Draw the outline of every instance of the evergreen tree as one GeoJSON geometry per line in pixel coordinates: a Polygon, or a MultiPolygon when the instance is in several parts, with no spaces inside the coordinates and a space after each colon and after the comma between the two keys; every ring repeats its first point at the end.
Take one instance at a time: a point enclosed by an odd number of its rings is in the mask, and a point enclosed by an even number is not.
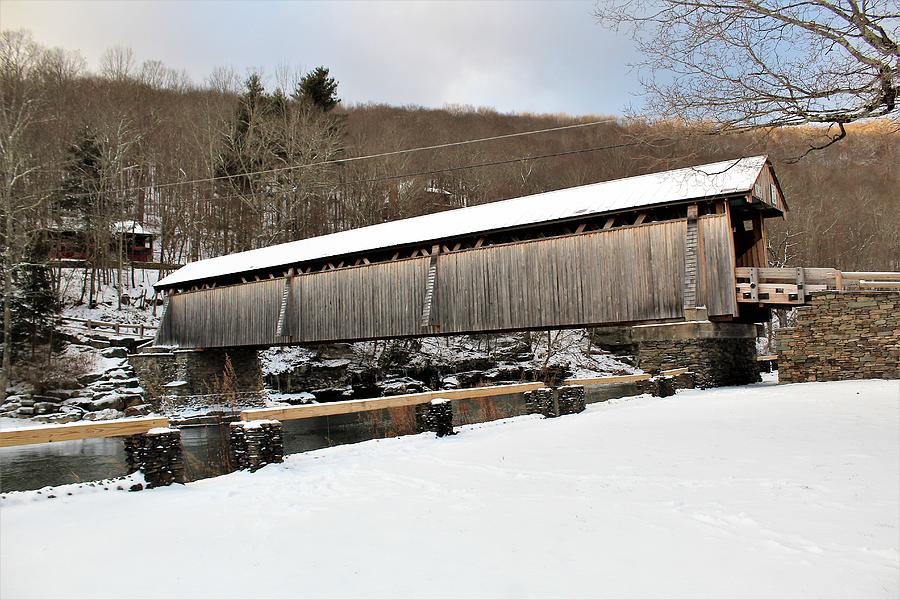
{"type": "Polygon", "coordinates": [[[302,77],[293,95],[296,100],[316,106],[325,112],[332,110],[341,100],[337,96],[337,89],[338,83],[334,78],[329,76],[329,69],[323,66],[319,66],[302,77]]]}
{"type": "Polygon", "coordinates": [[[55,329],[54,318],[60,309],[60,304],[53,290],[46,243],[39,237],[35,237],[26,250],[23,260],[12,268],[13,290],[11,308],[13,325],[12,332],[12,355],[14,359],[27,353],[33,356],[37,347],[49,342],[55,329]]]}
{"type": "Polygon", "coordinates": [[[58,208],[79,213],[88,221],[96,199],[95,195],[99,190],[102,172],[102,149],[94,133],[89,127],[85,127],[79,136],[78,141],[70,146],[67,150],[67,159],[64,169],[64,174],[58,201],[58,208]]]}

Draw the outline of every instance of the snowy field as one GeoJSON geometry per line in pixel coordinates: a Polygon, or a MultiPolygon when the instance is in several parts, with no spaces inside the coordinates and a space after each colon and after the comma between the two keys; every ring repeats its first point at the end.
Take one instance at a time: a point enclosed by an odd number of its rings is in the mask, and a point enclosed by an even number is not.
{"type": "Polygon", "coordinates": [[[532,416],[467,427],[454,437],[440,440],[429,434],[343,446],[289,457],[284,464],[180,486],[136,493],[104,492],[47,499],[30,492],[9,494],[0,510],[0,596],[105,598],[446,597],[522,597],[897,598],[900,593],[900,388],[899,382],[869,381],[685,391],[666,399],[643,397],[590,406],[585,413],[548,421],[532,416]]]}

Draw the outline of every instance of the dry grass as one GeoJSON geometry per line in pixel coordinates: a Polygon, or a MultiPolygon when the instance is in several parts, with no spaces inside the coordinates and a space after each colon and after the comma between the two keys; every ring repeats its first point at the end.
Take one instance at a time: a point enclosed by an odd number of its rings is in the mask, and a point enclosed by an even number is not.
{"type": "Polygon", "coordinates": [[[392,428],[392,436],[396,436],[409,435],[417,433],[415,405],[405,407],[394,407],[386,409],[389,417],[392,428]]]}
{"type": "Polygon", "coordinates": [[[482,411],[483,417],[485,422],[497,420],[503,418],[498,408],[497,401],[496,403],[497,397],[492,398],[487,398],[483,400],[482,411]]]}

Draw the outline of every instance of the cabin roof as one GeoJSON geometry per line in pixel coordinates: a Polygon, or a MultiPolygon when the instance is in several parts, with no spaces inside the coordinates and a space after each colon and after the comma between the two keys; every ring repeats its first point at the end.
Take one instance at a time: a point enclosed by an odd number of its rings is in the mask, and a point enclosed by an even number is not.
{"type": "Polygon", "coordinates": [[[193,262],[157,282],[156,288],[165,288],[188,283],[322,259],[465,236],[492,231],[521,227],[637,208],[680,203],[698,199],[745,193],[750,191],[767,162],[767,156],[753,156],[580,186],[399,220],[193,262]]]}

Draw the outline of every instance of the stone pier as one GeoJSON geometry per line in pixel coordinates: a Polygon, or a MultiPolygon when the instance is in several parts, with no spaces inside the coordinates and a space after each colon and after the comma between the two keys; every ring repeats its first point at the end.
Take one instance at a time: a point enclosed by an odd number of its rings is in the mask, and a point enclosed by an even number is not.
{"type": "Polygon", "coordinates": [[[283,427],[281,422],[276,420],[237,421],[230,424],[229,447],[229,456],[232,468],[236,470],[248,469],[252,472],[268,464],[283,462],[284,451],[283,438],[283,427]]]}
{"type": "Polygon", "coordinates": [[[545,417],[550,418],[579,413],[585,410],[586,404],[586,398],[584,386],[580,385],[566,385],[555,389],[549,388],[541,388],[524,393],[526,411],[530,414],[541,414],[545,417]]]}
{"type": "Polygon", "coordinates": [[[628,327],[603,328],[594,331],[594,341],[604,347],[621,348],[634,355],[636,366],[648,372],[681,368],[688,368],[693,372],[695,385],[701,388],[748,384],[760,381],[759,367],[757,362],[756,340],[761,333],[757,324],[702,321],[689,321],[677,323],[628,327]]]}
{"type": "Polygon", "coordinates": [[[420,433],[428,431],[435,432],[438,437],[450,436],[455,434],[453,427],[453,413],[451,400],[442,398],[436,398],[425,404],[416,405],[416,415],[417,427],[420,433]]]}
{"type": "Polygon", "coordinates": [[[176,429],[164,428],[150,429],[146,434],[133,435],[125,438],[125,446],[126,462],[130,473],[139,471],[143,473],[148,488],[163,486],[184,482],[184,467],[180,431],[176,429]]]}
{"type": "Polygon", "coordinates": [[[257,350],[242,348],[185,350],[160,347],[152,347],[137,354],[130,355],[128,359],[146,391],[152,396],[164,393],[168,395],[203,395],[220,392],[226,369],[226,357],[230,359],[233,371],[232,390],[242,395],[248,392],[258,392],[262,390],[262,372],[257,350]]]}

